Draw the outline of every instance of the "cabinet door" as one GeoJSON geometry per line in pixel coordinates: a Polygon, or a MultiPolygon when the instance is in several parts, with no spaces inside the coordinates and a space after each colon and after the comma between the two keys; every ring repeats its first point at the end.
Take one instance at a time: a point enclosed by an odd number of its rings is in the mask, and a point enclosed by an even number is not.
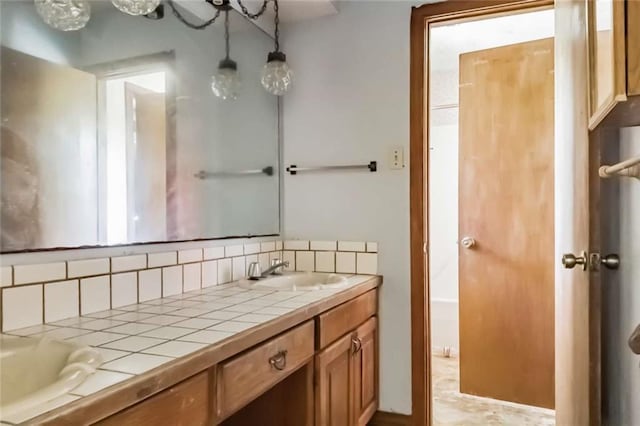
{"type": "Polygon", "coordinates": [[[348,426],[353,424],[352,393],[352,335],[346,335],[325,349],[316,356],[316,390],[315,394],[316,402],[316,426],[348,426]]]}
{"type": "Polygon", "coordinates": [[[354,389],[353,396],[354,414],[355,424],[359,426],[366,426],[377,409],[378,401],[378,380],[377,319],[372,317],[357,329],[353,338],[355,342],[352,359],[352,369],[354,389]]]}
{"type": "Polygon", "coordinates": [[[590,128],[594,128],[613,108],[617,103],[626,100],[626,91],[625,12],[625,0],[587,0],[588,7],[587,11],[589,55],[590,102],[590,128]]]}

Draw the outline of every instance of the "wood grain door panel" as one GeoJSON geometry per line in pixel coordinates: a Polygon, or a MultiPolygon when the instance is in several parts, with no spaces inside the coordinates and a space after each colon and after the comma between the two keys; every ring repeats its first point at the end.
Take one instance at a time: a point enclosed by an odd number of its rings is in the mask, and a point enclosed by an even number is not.
{"type": "Polygon", "coordinates": [[[316,387],[315,391],[316,405],[316,426],[347,426],[352,424],[353,414],[352,410],[353,402],[352,391],[353,387],[351,369],[352,362],[351,343],[351,335],[345,335],[316,356],[316,387]]]}
{"type": "Polygon", "coordinates": [[[556,84],[555,161],[557,165],[555,180],[556,201],[555,205],[556,223],[555,277],[556,347],[556,424],[561,425],[599,425],[601,413],[597,395],[600,389],[599,370],[599,325],[590,325],[599,308],[590,291],[598,289],[597,277],[579,268],[567,270],[558,262],[564,253],[578,254],[582,251],[597,246],[597,235],[590,235],[595,230],[593,213],[597,211],[598,200],[590,190],[590,182],[598,182],[596,163],[591,167],[594,177],[590,179],[590,145],[588,128],[588,95],[584,88],[588,86],[588,62],[586,46],[587,34],[587,3],[583,0],[564,0],[555,3],[555,74],[556,84]],[[591,334],[592,326],[597,332],[591,334]]]}
{"type": "Polygon", "coordinates": [[[460,369],[461,392],[542,407],[554,407],[554,77],[554,39],[546,39],[464,54],[460,58],[460,89],[459,236],[471,236],[477,243],[472,249],[459,249],[460,369]]]}
{"type": "Polygon", "coordinates": [[[101,426],[169,425],[178,426],[203,426],[211,424],[212,420],[211,397],[208,372],[205,371],[150,398],[98,423],[101,426]]]}
{"type": "Polygon", "coordinates": [[[355,336],[359,342],[359,350],[353,354],[354,394],[354,404],[355,424],[359,426],[366,426],[377,409],[378,403],[378,377],[377,373],[378,369],[377,348],[377,317],[372,317],[355,331],[355,336]]]}

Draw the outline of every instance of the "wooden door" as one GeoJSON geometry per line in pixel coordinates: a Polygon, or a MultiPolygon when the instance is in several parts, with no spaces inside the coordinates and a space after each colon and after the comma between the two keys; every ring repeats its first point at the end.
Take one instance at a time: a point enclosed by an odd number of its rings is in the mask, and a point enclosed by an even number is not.
{"type": "Polygon", "coordinates": [[[554,70],[553,39],[546,39],[464,54],[460,56],[459,185],[459,261],[460,392],[542,407],[554,407],[554,152],[554,70]],[[462,243],[464,237],[474,238],[475,244],[466,249],[462,243]]]}
{"type": "Polygon", "coordinates": [[[599,332],[598,316],[599,308],[598,275],[592,274],[578,267],[570,270],[564,268],[560,261],[564,253],[572,253],[577,255],[597,246],[597,233],[593,233],[596,216],[597,194],[590,190],[590,182],[597,182],[597,165],[592,165],[590,174],[590,147],[588,130],[587,62],[586,5],[584,0],[564,0],[555,3],[555,92],[556,96],[555,117],[555,210],[556,224],[555,269],[556,391],[556,424],[561,425],[596,425],[600,423],[599,332]]]}
{"type": "Polygon", "coordinates": [[[353,383],[354,389],[353,393],[354,413],[355,424],[359,426],[366,426],[377,409],[378,393],[378,384],[377,367],[378,363],[377,354],[377,319],[372,317],[355,331],[355,337],[357,345],[353,354],[353,383]]]}
{"type": "Polygon", "coordinates": [[[352,360],[352,335],[346,335],[325,349],[316,356],[316,426],[347,426],[353,424],[352,393],[353,386],[351,370],[352,360]]]}
{"type": "Polygon", "coordinates": [[[127,143],[127,189],[128,241],[137,242],[166,240],[167,218],[167,181],[166,158],[167,151],[166,138],[166,101],[164,93],[157,93],[131,83],[126,82],[125,88],[127,143]]]}

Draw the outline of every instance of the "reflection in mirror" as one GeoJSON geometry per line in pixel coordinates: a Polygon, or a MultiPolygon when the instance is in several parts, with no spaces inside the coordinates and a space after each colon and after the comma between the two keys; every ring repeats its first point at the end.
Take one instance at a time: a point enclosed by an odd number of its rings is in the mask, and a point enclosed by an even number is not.
{"type": "MultiPolygon", "coordinates": [[[[91,20],[80,31],[68,32],[57,31],[43,22],[31,1],[0,2],[1,28],[1,188],[1,252],[50,248],[279,234],[279,182],[278,99],[261,88],[260,73],[273,42],[267,35],[234,11],[230,13],[230,48],[242,80],[236,100],[221,100],[211,92],[211,78],[225,54],[223,18],[200,32],[186,27],[170,13],[157,21],[123,14],[106,1],[91,2],[91,20]]],[[[189,16],[194,22],[211,16],[189,16]]]]}

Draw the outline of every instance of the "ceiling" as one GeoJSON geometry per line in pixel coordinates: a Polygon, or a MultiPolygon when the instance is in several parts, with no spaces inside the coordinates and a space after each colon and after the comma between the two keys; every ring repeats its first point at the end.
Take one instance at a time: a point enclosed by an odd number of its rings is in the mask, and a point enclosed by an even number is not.
{"type": "Polygon", "coordinates": [[[295,22],[337,14],[338,10],[334,2],[329,0],[280,0],[280,15],[283,22],[295,22]]]}
{"type": "MultiPolygon", "coordinates": [[[[333,1],[327,0],[279,0],[280,9],[279,10],[280,19],[282,23],[288,23],[317,18],[330,15],[336,15],[338,11],[333,1]]],[[[181,6],[195,15],[208,20],[213,14],[212,7],[203,0],[176,0],[181,6]]],[[[273,34],[274,28],[274,20],[273,3],[270,3],[265,14],[253,22],[269,34],[273,34]]],[[[243,5],[252,13],[257,12],[263,4],[263,0],[242,0],[243,5]]],[[[231,5],[240,12],[241,8],[237,0],[231,0],[231,5]]]]}
{"type": "Polygon", "coordinates": [[[551,37],[554,35],[554,13],[553,9],[544,10],[457,23],[431,28],[429,44],[431,70],[437,71],[458,70],[459,55],[463,53],[551,37]]]}
{"type": "MultiPolygon", "coordinates": [[[[334,15],[338,13],[335,3],[330,0],[279,0],[280,7],[279,12],[280,18],[282,23],[289,23],[312,19],[330,15],[334,15]]],[[[180,7],[203,20],[208,20],[214,15],[215,9],[203,0],[174,0],[180,7]]],[[[273,3],[270,3],[267,10],[263,16],[255,21],[258,26],[269,34],[273,34],[274,26],[273,22],[274,18],[273,3]]],[[[116,10],[109,0],[91,0],[91,4],[93,13],[105,13],[116,10]]],[[[249,11],[253,13],[259,10],[263,2],[262,0],[241,0],[249,11]]],[[[240,12],[241,9],[237,0],[231,0],[232,7],[240,12]]]]}

